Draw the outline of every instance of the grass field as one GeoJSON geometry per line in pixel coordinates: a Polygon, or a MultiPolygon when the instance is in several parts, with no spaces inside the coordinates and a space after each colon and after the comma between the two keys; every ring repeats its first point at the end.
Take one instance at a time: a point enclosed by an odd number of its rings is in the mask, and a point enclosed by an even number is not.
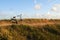
{"type": "Polygon", "coordinates": [[[60,20],[49,20],[43,19],[45,20],[41,19],[26,19],[22,20],[22,22],[18,20],[18,24],[12,24],[10,20],[1,20],[0,23],[0,40],[60,40],[60,20]]]}

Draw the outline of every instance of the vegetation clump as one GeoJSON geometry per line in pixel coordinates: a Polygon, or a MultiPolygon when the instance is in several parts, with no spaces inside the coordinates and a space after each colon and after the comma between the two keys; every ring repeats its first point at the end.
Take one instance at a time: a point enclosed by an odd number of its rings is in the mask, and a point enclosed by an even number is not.
{"type": "MultiPolygon", "coordinates": [[[[40,27],[27,26],[27,25],[12,25],[5,28],[1,28],[4,29],[4,31],[8,31],[4,33],[4,32],[1,32],[1,34],[3,34],[2,36],[0,35],[0,40],[60,40],[60,25],[57,24],[56,25],[44,25],[44,26],[42,26],[42,27],[41,26],[40,27]],[[6,35],[4,35],[5,33],[6,35]],[[40,28],[41,27],[41,28],[40,28]],[[6,34],[7,33],[7,34],[6,34]]],[[[2,30],[1,31],[2,31],[2,30]]]]}

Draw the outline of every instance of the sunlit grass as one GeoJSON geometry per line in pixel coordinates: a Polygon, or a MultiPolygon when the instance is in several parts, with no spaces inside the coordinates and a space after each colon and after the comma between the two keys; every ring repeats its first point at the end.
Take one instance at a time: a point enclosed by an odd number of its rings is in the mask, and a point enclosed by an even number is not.
{"type": "Polygon", "coordinates": [[[1,28],[1,30],[0,39],[5,40],[14,40],[12,39],[17,40],[60,40],[60,25],[56,24],[56,25],[52,26],[54,25],[46,25],[41,28],[39,27],[33,27],[25,25],[15,25],[7,26],[7,28],[1,28]],[[55,26],[55,28],[53,27],[55,26]]]}

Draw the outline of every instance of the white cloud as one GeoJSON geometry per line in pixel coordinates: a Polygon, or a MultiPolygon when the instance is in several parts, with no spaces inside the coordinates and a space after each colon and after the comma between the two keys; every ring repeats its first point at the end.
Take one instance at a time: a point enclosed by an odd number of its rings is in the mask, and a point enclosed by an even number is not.
{"type": "Polygon", "coordinates": [[[41,6],[42,5],[36,4],[34,7],[35,10],[40,10],[41,6]]]}
{"type": "Polygon", "coordinates": [[[43,18],[42,14],[40,13],[36,13],[35,16],[35,18],[43,18]]]}
{"type": "Polygon", "coordinates": [[[46,13],[49,15],[50,13],[51,12],[46,13]]]}
{"type": "Polygon", "coordinates": [[[50,14],[50,18],[54,19],[58,19],[59,18],[60,20],[60,14],[55,13],[51,13],[53,14],[50,14]]]}
{"type": "Polygon", "coordinates": [[[56,0],[48,0],[48,2],[56,2],[56,0]]]}
{"type": "Polygon", "coordinates": [[[50,12],[48,12],[45,14],[45,18],[50,19],[52,18],[50,17],[52,17],[50,12]]]}
{"type": "Polygon", "coordinates": [[[55,12],[60,13],[60,4],[54,4],[51,10],[51,11],[55,12]]]}
{"type": "Polygon", "coordinates": [[[60,4],[56,4],[54,5],[60,7],[60,4]]]}
{"type": "Polygon", "coordinates": [[[38,13],[36,13],[36,16],[39,17],[41,15],[38,13]]]}
{"type": "Polygon", "coordinates": [[[55,7],[54,6],[51,10],[55,12],[57,11],[57,8],[55,7]]]}
{"type": "Polygon", "coordinates": [[[59,12],[55,12],[56,10],[54,12],[52,12],[50,11],[45,14],[47,19],[60,19],[60,12],[58,13],[59,12]]]}

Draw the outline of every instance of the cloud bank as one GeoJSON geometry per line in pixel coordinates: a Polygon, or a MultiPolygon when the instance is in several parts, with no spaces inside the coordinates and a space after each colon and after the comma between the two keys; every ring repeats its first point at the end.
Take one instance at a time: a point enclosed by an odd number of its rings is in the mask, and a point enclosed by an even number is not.
{"type": "Polygon", "coordinates": [[[37,3],[34,7],[35,10],[40,10],[41,6],[38,4],[37,3]]]}

